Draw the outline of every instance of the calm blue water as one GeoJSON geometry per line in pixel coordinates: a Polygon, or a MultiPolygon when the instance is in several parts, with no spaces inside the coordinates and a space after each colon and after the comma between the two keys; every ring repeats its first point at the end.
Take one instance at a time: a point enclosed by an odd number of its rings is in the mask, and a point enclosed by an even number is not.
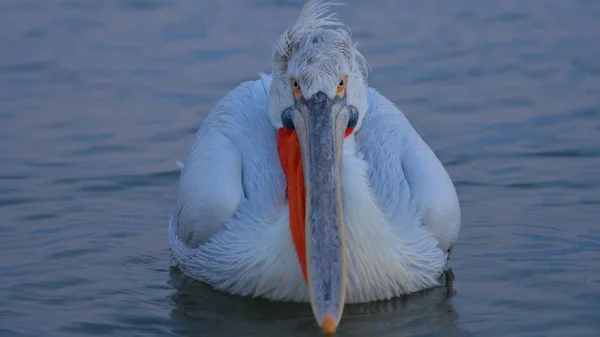
{"type": "MultiPolygon", "coordinates": [[[[166,227],[173,208],[178,169],[174,161],[185,159],[199,122],[217,100],[240,81],[255,79],[259,71],[269,71],[272,41],[297,18],[301,1],[281,0],[178,0],[7,0],[0,2],[0,336],[320,336],[308,306],[270,303],[220,294],[171,270],[166,227]]],[[[338,336],[598,336],[600,332],[600,8],[600,1],[564,0],[501,1],[481,0],[432,1],[355,0],[338,9],[374,70],[369,83],[398,104],[447,167],[458,188],[463,214],[463,230],[450,262],[453,272],[447,286],[394,301],[347,308],[338,336]]]]}

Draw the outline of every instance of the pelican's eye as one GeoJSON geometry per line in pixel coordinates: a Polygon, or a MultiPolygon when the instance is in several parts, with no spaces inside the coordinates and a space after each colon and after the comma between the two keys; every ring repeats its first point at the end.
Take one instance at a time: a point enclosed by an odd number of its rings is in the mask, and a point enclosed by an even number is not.
{"type": "Polygon", "coordinates": [[[290,79],[295,99],[300,100],[302,96],[302,91],[300,86],[298,82],[295,78],[292,78],[290,79]]]}
{"type": "Polygon", "coordinates": [[[338,84],[337,90],[336,94],[341,97],[345,94],[345,92],[347,85],[347,76],[345,75],[340,81],[338,84]]]}

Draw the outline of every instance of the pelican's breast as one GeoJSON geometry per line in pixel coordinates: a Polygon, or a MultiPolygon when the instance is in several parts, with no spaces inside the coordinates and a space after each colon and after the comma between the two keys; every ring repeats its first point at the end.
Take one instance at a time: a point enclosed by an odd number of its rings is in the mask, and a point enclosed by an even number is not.
{"type": "Polygon", "coordinates": [[[368,167],[366,162],[351,154],[345,154],[343,159],[342,180],[343,178],[342,190],[344,210],[346,255],[348,280],[347,287],[347,302],[352,303],[388,299],[438,285],[437,278],[444,270],[446,259],[445,255],[437,246],[437,241],[429,230],[421,224],[417,212],[407,213],[400,223],[390,223],[382,210],[377,203],[368,182],[368,167]]]}

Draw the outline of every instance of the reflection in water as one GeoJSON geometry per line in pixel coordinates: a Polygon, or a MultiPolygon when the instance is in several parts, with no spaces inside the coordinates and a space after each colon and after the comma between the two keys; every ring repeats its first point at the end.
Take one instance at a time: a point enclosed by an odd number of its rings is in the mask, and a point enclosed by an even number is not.
{"type": "MultiPolygon", "coordinates": [[[[170,296],[175,306],[171,312],[171,317],[178,322],[180,327],[174,332],[186,336],[234,336],[243,331],[248,336],[270,336],[277,332],[285,336],[317,336],[320,332],[308,303],[273,302],[258,298],[240,297],[213,290],[207,285],[187,277],[176,268],[171,267],[169,284],[175,288],[176,292],[170,296]]],[[[453,285],[454,275],[451,268],[439,278],[441,286],[400,298],[386,301],[346,305],[342,322],[337,332],[337,336],[387,336],[424,335],[432,333],[441,333],[445,336],[459,335],[464,336],[469,334],[457,326],[458,314],[452,305],[451,300],[455,293],[453,285]]]]}

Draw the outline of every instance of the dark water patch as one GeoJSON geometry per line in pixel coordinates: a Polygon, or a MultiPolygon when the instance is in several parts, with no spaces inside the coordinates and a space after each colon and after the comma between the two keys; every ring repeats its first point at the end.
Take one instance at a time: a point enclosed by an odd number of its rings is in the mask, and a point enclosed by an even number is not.
{"type": "Polygon", "coordinates": [[[165,34],[164,38],[165,42],[177,42],[183,40],[190,40],[202,38],[206,38],[207,34],[206,28],[201,21],[197,20],[187,20],[185,21],[180,21],[172,22],[165,24],[164,28],[165,34]]]}
{"type": "Polygon", "coordinates": [[[44,234],[57,234],[62,232],[67,231],[70,229],[74,229],[74,228],[79,226],[79,224],[68,224],[64,225],[51,227],[38,228],[25,232],[29,235],[44,234]]]}
{"type": "Polygon", "coordinates": [[[0,186],[0,195],[5,194],[16,193],[20,192],[18,191],[20,190],[14,187],[6,187],[0,186]]]}
{"type": "Polygon", "coordinates": [[[123,231],[119,232],[112,232],[105,235],[104,237],[108,239],[114,238],[117,239],[123,239],[131,237],[134,237],[138,235],[138,233],[134,232],[126,231],[123,231]]]}
{"type": "Polygon", "coordinates": [[[143,68],[139,69],[134,69],[128,72],[132,75],[141,78],[146,77],[150,77],[148,78],[166,76],[167,74],[164,70],[156,69],[150,69],[143,68]]]}
{"type": "Polygon", "coordinates": [[[413,105],[422,106],[420,105],[425,105],[431,101],[431,98],[427,96],[423,97],[415,97],[407,99],[402,100],[401,104],[403,105],[401,106],[413,105]]]}
{"type": "Polygon", "coordinates": [[[199,130],[199,126],[193,126],[195,127],[190,127],[186,128],[183,132],[187,135],[193,135],[197,134],[198,130],[199,130]]]}
{"type": "Polygon", "coordinates": [[[144,255],[142,256],[132,257],[128,259],[124,262],[128,265],[144,265],[153,264],[158,261],[158,258],[157,258],[153,256],[144,255]]]}
{"type": "Polygon", "coordinates": [[[4,234],[0,236],[0,239],[2,239],[6,238],[7,235],[5,234],[10,234],[16,232],[16,230],[11,226],[5,225],[7,226],[0,225],[0,234],[4,234]]]}
{"type": "Polygon", "coordinates": [[[461,70],[450,68],[432,68],[434,69],[429,69],[419,76],[413,80],[414,84],[420,85],[432,83],[440,83],[449,84],[458,82],[460,80],[464,80],[466,74],[461,70]]]}
{"type": "Polygon", "coordinates": [[[146,184],[124,185],[111,182],[105,182],[107,183],[92,185],[84,186],[79,189],[80,191],[89,192],[97,192],[101,193],[106,192],[119,192],[126,191],[132,188],[139,187],[150,186],[146,184]]]}
{"type": "Polygon", "coordinates": [[[149,141],[154,142],[160,143],[167,142],[173,142],[182,140],[182,138],[187,138],[181,133],[180,129],[176,131],[170,131],[159,133],[149,139],[149,141]]]}
{"type": "Polygon", "coordinates": [[[93,254],[105,252],[107,251],[109,247],[93,247],[77,249],[66,249],[62,246],[58,251],[51,253],[48,257],[49,260],[61,260],[68,259],[81,258],[89,254],[93,254]]]}
{"type": "Polygon", "coordinates": [[[97,21],[82,18],[74,17],[70,17],[68,18],[64,18],[57,21],[58,25],[70,33],[80,34],[90,30],[97,30],[103,26],[97,21]]]}
{"type": "Polygon", "coordinates": [[[457,19],[466,21],[470,21],[476,18],[477,17],[476,13],[472,10],[467,8],[460,8],[455,12],[454,17],[457,19]]]}
{"type": "Polygon", "coordinates": [[[470,155],[460,155],[455,158],[456,159],[447,160],[443,163],[445,167],[449,167],[460,166],[468,164],[472,162],[475,158],[474,156],[470,155]]]}
{"type": "Polygon", "coordinates": [[[570,189],[581,190],[592,189],[596,188],[593,184],[582,182],[567,181],[551,180],[546,181],[528,182],[511,183],[495,186],[503,186],[508,188],[521,189],[533,190],[553,188],[551,189],[570,189]]]}
{"type": "Polygon", "coordinates": [[[551,77],[552,75],[559,74],[559,70],[558,70],[553,66],[548,66],[544,67],[541,67],[538,69],[521,70],[521,74],[529,78],[543,80],[551,77]]]}
{"type": "Polygon", "coordinates": [[[526,97],[513,97],[509,98],[505,98],[499,99],[497,101],[498,106],[513,108],[527,107],[533,105],[533,103],[531,99],[526,97]]]}
{"type": "Polygon", "coordinates": [[[586,106],[588,107],[584,107],[568,111],[567,113],[574,118],[591,119],[595,120],[594,118],[598,117],[600,114],[600,106],[586,106]]]}
{"type": "Polygon", "coordinates": [[[538,126],[536,127],[545,126],[554,126],[562,122],[566,122],[573,121],[574,118],[581,119],[588,119],[590,115],[593,116],[598,113],[598,107],[586,107],[582,109],[576,109],[565,111],[566,112],[552,114],[550,113],[543,115],[534,117],[529,120],[522,125],[525,127],[538,126]]]}
{"type": "Polygon", "coordinates": [[[100,297],[120,296],[125,295],[133,295],[137,296],[142,295],[144,293],[138,290],[124,289],[114,288],[116,289],[102,289],[97,292],[97,296],[100,297]]]}
{"type": "Polygon", "coordinates": [[[600,53],[597,55],[587,58],[576,58],[571,61],[571,64],[574,68],[579,69],[591,75],[596,76],[600,75],[600,61],[598,61],[598,57],[600,57],[600,53]]]}
{"type": "Polygon", "coordinates": [[[20,218],[20,220],[25,221],[41,221],[53,219],[57,218],[61,215],[53,213],[52,213],[38,213],[34,214],[31,214],[25,215],[20,218]]]}
{"type": "Polygon", "coordinates": [[[524,21],[530,17],[526,14],[524,13],[514,12],[507,12],[503,13],[486,18],[482,18],[482,20],[487,22],[494,23],[511,23],[519,21],[524,21]]]}
{"type": "MultiPolygon", "coordinates": [[[[145,286],[145,289],[150,290],[168,290],[168,291],[172,290],[172,287],[169,285],[165,283],[166,284],[150,284],[145,286]]],[[[168,273],[169,272],[169,268],[165,268],[165,269],[156,270],[164,273],[168,273]]],[[[154,301],[164,301],[164,298],[159,298],[154,301]]]]}
{"type": "Polygon", "coordinates": [[[265,7],[275,9],[275,10],[280,8],[301,9],[302,7],[302,3],[294,0],[258,0],[256,4],[256,8],[261,8],[265,7]]]}
{"type": "Polygon", "coordinates": [[[2,248],[6,250],[14,250],[25,251],[31,249],[40,249],[50,247],[56,247],[57,244],[62,243],[71,243],[78,239],[82,239],[87,238],[92,235],[88,233],[81,234],[55,238],[49,238],[46,236],[37,234],[37,236],[28,237],[28,242],[34,242],[32,243],[26,243],[8,242],[2,248]]]}
{"type": "MultiPolygon", "coordinates": [[[[13,278],[10,280],[18,285],[20,285],[23,280],[26,280],[33,275],[37,274],[45,266],[40,262],[36,261],[36,262],[15,263],[15,262],[7,266],[0,265],[0,270],[3,276],[13,278]],[[32,270],[35,271],[37,272],[32,272],[32,270]]],[[[7,283],[2,285],[8,287],[11,283],[7,283]]],[[[15,296],[18,294],[11,294],[8,296],[15,296]]]]}
{"type": "Polygon", "coordinates": [[[62,327],[58,330],[65,333],[72,333],[96,336],[107,336],[105,335],[115,336],[119,335],[120,332],[124,332],[123,326],[112,323],[101,323],[83,322],[77,321],[79,322],[70,322],[66,327],[62,327]]]}
{"type": "Polygon", "coordinates": [[[67,136],[67,140],[75,142],[85,142],[100,141],[104,141],[112,139],[114,136],[114,132],[99,132],[93,133],[88,132],[84,133],[78,133],[67,136]]]}
{"type": "Polygon", "coordinates": [[[237,55],[240,53],[240,50],[236,48],[229,49],[217,50],[209,49],[211,50],[203,49],[197,50],[192,52],[194,58],[201,62],[204,61],[210,61],[227,59],[237,55]]]}
{"type": "Polygon", "coordinates": [[[19,330],[23,330],[21,329],[16,330],[12,329],[0,328],[0,335],[10,337],[36,337],[39,335],[27,333],[19,331],[19,330]]]}
{"type": "Polygon", "coordinates": [[[586,200],[582,200],[581,203],[587,205],[600,205],[600,199],[590,200],[592,199],[588,199],[586,200]]]}
{"type": "Polygon", "coordinates": [[[91,10],[99,10],[106,9],[108,3],[104,2],[100,2],[92,0],[60,0],[59,5],[65,9],[70,10],[82,11],[91,10]]]}
{"type": "Polygon", "coordinates": [[[74,166],[74,163],[62,162],[53,161],[55,162],[47,161],[45,162],[33,162],[28,164],[28,166],[32,167],[43,168],[66,168],[74,166]]]}
{"type": "Polygon", "coordinates": [[[154,98],[162,100],[172,101],[171,100],[178,102],[184,106],[195,106],[202,103],[206,101],[206,94],[193,92],[194,93],[174,92],[160,92],[154,94],[154,98]]]}
{"type": "Polygon", "coordinates": [[[155,334],[159,334],[163,333],[164,326],[168,326],[170,323],[170,319],[162,317],[154,317],[132,313],[128,313],[130,314],[116,316],[116,319],[123,324],[127,326],[134,326],[133,331],[134,330],[140,333],[155,334]]]}
{"type": "Polygon", "coordinates": [[[52,130],[64,129],[67,128],[72,125],[72,122],[70,121],[64,120],[66,121],[51,122],[44,126],[45,129],[52,130]]]}
{"type": "Polygon", "coordinates": [[[35,74],[46,71],[52,67],[52,62],[45,62],[39,61],[41,62],[34,62],[18,63],[6,65],[0,65],[0,74],[5,73],[11,74],[18,73],[16,74],[29,73],[33,73],[35,74]]]}
{"type": "Polygon", "coordinates": [[[57,67],[46,73],[43,78],[44,82],[49,85],[68,84],[75,84],[81,80],[79,74],[68,69],[62,68],[57,67]]]}
{"type": "Polygon", "coordinates": [[[130,152],[134,151],[134,148],[122,145],[113,144],[107,145],[100,145],[90,146],[86,148],[76,150],[69,153],[70,155],[77,156],[81,157],[92,156],[99,154],[121,152],[130,152]]]}
{"type": "Polygon", "coordinates": [[[117,175],[106,177],[82,178],[69,178],[57,179],[54,183],[65,184],[76,184],[85,183],[84,186],[79,187],[79,190],[87,192],[119,192],[137,188],[146,187],[164,186],[166,184],[177,180],[180,174],[180,171],[166,171],[162,172],[136,175],[117,175]]]}
{"type": "Polygon", "coordinates": [[[456,104],[451,104],[439,106],[437,110],[438,112],[443,114],[447,113],[458,114],[465,114],[467,115],[472,114],[482,109],[480,107],[476,105],[463,103],[454,103],[456,104]]]}
{"type": "Polygon", "coordinates": [[[513,233],[512,235],[524,238],[530,239],[538,243],[543,243],[541,242],[550,243],[572,244],[577,243],[575,240],[566,239],[562,237],[560,237],[548,235],[536,233],[513,233]]]}
{"type": "Polygon", "coordinates": [[[542,224],[537,224],[525,223],[520,225],[524,228],[529,228],[533,230],[539,230],[539,229],[543,230],[556,231],[560,232],[564,232],[568,231],[566,229],[554,226],[542,224]]]}
{"type": "Polygon", "coordinates": [[[532,157],[555,158],[589,158],[600,157],[600,148],[596,149],[561,149],[541,151],[526,153],[520,153],[519,156],[522,157],[532,157]]]}
{"type": "Polygon", "coordinates": [[[4,113],[0,113],[0,120],[3,119],[10,119],[14,117],[15,116],[11,113],[6,112],[4,113]]]}
{"type": "Polygon", "coordinates": [[[22,197],[3,197],[5,198],[0,197],[0,208],[5,207],[21,205],[32,203],[37,201],[38,199],[34,198],[22,197]]]}
{"type": "Polygon", "coordinates": [[[170,5],[169,1],[163,0],[119,0],[119,3],[122,8],[134,11],[153,11],[161,9],[170,5]]]}
{"type": "Polygon", "coordinates": [[[21,285],[26,288],[30,287],[33,288],[46,289],[59,290],[65,288],[75,287],[92,282],[88,278],[76,277],[65,277],[58,280],[39,282],[34,283],[26,282],[21,285]]]}
{"type": "Polygon", "coordinates": [[[455,180],[452,182],[458,187],[490,187],[495,186],[489,183],[473,181],[455,180]]]}

